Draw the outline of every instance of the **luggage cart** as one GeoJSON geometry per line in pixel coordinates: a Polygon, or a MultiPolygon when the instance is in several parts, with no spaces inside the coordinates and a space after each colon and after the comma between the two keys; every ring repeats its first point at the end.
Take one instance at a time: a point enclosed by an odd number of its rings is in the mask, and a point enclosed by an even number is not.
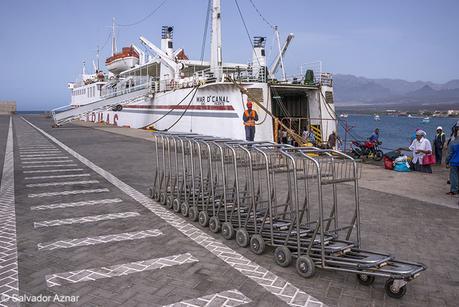
{"type": "MultiPolygon", "coordinates": [[[[152,186],[149,190],[150,197],[156,201],[160,202],[160,198],[161,192],[164,188],[167,169],[165,164],[166,154],[168,150],[166,147],[166,137],[164,134],[157,132],[153,133],[154,146],[154,150],[155,172],[153,176],[153,182],[152,186]]],[[[162,201],[165,202],[165,198],[163,197],[162,201]]]]}
{"type": "Polygon", "coordinates": [[[316,267],[332,270],[354,273],[361,284],[370,286],[377,276],[387,278],[385,288],[387,295],[400,299],[406,292],[406,284],[427,268],[421,263],[396,260],[392,255],[361,249],[360,216],[358,185],[360,167],[351,157],[338,151],[306,147],[296,148],[292,146],[268,143],[238,141],[191,134],[154,133],[156,167],[150,192],[151,196],[176,212],[188,217],[215,232],[221,231],[224,238],[229,239],[235,238],[239,246],[248,246],[255,254],[262,254],[268,246],[274,248],[274,259],[277,264],[284,267],[288,266],[295,260],[297,273],[306,278],[314,276],[316,267]]]}
{"type": "MultiPolygon", "coordinates": [[[[358,190],[359,168],[357,163],[350,157],[338,151],[330,150],[321,150],[313,148],[281,148],[280,152],[285,158],[285,173],[288,185],[286,208],[284,218],[285,239],[281,240],[276,240],[281,232],[270,229],[272,233],[269,245],[277,246],[274,253],[276,263],[284,266],[288,265],[292,258],[296,258],[296,269],[301,276],[310,277],[314,275],[316,266],[325,269],[355,273],[360,283],[366,285],[372,284],[376,276],[388,278],[385,286],[386,292],[389,296],[399,298],[406,294],[406,283],[415,278],[426,268],[423,264],[396,260],[389,254],[379,253],[361,249],[359,194],[358,190]],[[342,205],[346,202],[343,197],[338,201],[339,193],[338,184],[340,189],[353,193],[353,197],[347,200],[347,206],[342,205]]],[[[251,237],[251,249],[257,251],[257,247],[262,246],[266,239],[261,235],[251,237]]],[[[276,202],[271,202],[270,214],[276,218],[275,211],[276,202]]],[[[276,225],[272,219],[270,226],[276,225]]]]}

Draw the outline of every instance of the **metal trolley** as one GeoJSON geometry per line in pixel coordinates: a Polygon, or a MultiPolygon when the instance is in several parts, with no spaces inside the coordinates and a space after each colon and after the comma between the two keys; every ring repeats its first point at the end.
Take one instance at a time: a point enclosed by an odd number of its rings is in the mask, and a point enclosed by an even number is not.
{"type": "Polygon", "coordinates": [[[262,254],[268,248],[274,249],[274,260],[279,266],[287,267],[295,260],[297,272],[302,276],[308,278],[314,275],[316,267],[324,269],[355,273],[359,282],[364,285],[371,285],[377,276],[387,278],[385,288],[387,295],[400,299],[406,292],[406,284],[427,268],[423,264],[397,260],[392,255],[361,249],[361,240],[358,180],[360,176],[360,165],[351,157],[341,152],[310,147],[296,147],[265,142],[247,142],[190,134],[154,133],[156,168],[150,193],[151,197],[168,207],[216,233],[220,231],[225,239],[236,239],[237,244],[242,247],[248,246],[256,254],[262,254]]]}

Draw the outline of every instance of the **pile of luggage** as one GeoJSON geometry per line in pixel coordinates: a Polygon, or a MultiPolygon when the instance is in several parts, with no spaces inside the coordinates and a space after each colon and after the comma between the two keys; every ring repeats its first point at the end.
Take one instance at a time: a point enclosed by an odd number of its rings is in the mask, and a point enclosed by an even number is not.
{"type": "Polygon", "coordinates": [[[410,157],[406,157],[408,156],[402,154],[400,150],[395,150],[384,154],[383,160],[385,169],[392,170],[400,172],[409,172],[411,171],[409,161],[410,161],[410,157]]]}

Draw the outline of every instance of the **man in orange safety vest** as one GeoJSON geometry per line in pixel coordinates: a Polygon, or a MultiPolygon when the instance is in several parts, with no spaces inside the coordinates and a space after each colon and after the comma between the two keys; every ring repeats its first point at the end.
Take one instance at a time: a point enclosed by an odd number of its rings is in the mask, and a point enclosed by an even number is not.
{"type": "Polygon", "coordinates": [[[243,120],[245,128],[246,140],[249,141],[254,141],[255,133],[255,122],[258,121],[258,115],[256,111],[252,109],[252,102],[248,101],[247,104],[247,110],[244,111],[243,116],[243,120]]]}

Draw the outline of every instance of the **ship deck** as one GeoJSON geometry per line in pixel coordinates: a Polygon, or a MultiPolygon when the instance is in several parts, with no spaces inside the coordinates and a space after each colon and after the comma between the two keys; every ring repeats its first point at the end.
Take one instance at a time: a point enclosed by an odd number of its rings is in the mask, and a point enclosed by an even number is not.
{"type": "Polygon", "coordinates": [[[226,301],[230,306],[284,306],[286,300],[302,306],[456,306],[459,299],[459,239],[458,198],[446,197],[446,171],[436,167],[432,175],[414,173],[396,174],[371,165],[364,165],[360,191],[362,234],[362,244],[364,248],[391,253],[401,259],[423,262],[429,269],[408,285],[408,292],[402,300],[395,300],[384,295],[384,280],[377,278],[373,287],[358,285],[355,275],[318,269],[315,277],[308,279],[300,278],[293,266],[283,269],[274,263],[271,250],[259,257],[214,233],[167,211],[147,197],[153,170],[153,144],[149,132],[126,128],[104,127],[89,123],[70,124],[60,128],[51,129],[51,120],[41,116],[12,116],[12,127],[9,131],[10,116],[0,115],[0,170],[2,174],[0,203],[0,294],[41,295],[79,297],[75,305],[90,306],[141,306],[164,305],[180,302],[197,305],[206,300],[217,307],[226,301]],[[45,150],[59,157],[47,166],[38,159],[24,159],[19,152],[45,150]],[[62,169],[80,169],[67,173],[62,169]],[[71,180],[80,183],[68,185],[71,180]]]}

